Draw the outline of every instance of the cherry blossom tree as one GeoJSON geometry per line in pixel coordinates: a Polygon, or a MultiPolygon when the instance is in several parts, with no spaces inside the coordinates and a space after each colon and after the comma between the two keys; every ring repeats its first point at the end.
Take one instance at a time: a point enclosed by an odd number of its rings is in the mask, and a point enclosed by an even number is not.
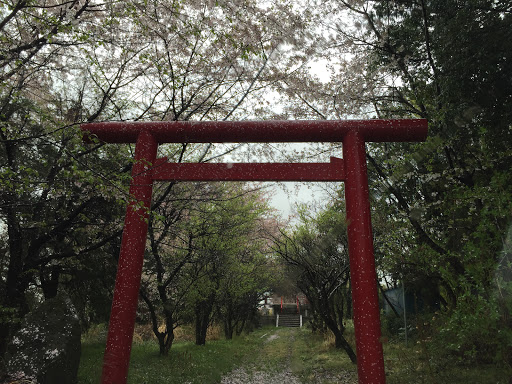
{"type": "MultiPolygon", "coordinates": [[[[4,348],[17,319],[29,311],[28,292],[37,300],[54,295],[60,287],[82,287],[83,272],[95,270],[88,265],[97,257],[105,262],[105,271],[112,271],[122,227],[122,210],[129,197],[127,191],[133,146],[83,145],[78,125],[83,122],[110,120],[207,120],[255,118],[254,104],[271,106],[265,97],[265,91],[306,64],[314,43],[307,31],[315,15],[310,8],[290,2],[272,1],[261,4],[255,1],[220,2],[206,1],[108,1],[81,0],[33,2],[18,0],[0,4],[0,130],[2,247],[1,312],[0,350],[4,348]]],[[[234,148],[230,147],[217,150],[213,144],[161,147],[161,153],[179,161],[209,161],[234,148]]],[[[171,184],[161,184],[154,202],[155,208],[166,202],[175,186],[171,184]]]]}

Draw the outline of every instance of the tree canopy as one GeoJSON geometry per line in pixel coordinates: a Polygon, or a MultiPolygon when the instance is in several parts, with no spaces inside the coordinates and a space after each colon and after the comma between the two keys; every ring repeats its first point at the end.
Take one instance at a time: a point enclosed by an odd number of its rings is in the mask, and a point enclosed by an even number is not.
{"type": "MultiPolygon", "coordinates": [[[[421,117],[429,120],[429,137],[425,143],[367,144],[367,158],[378,273],[392,283],[423,287],[433,293],[441,311],[432,327],[434,356],[512,364],[509,346],[512,337],[511,312],[512,134],[512,3],[507,0],[435,0],[221,1],[7,0],[0,5],[0,356],[22,317],[44,300],[66,290],[76,305],[84,328],[94,322],[106,321],[128,192],[134,145],[83,144],[78,127],[80,123],[98,121],[293,119],[399,118],[421,117]]],[[[270,284],[268,245],[258,233],[272,221],[261,195],[245,187],[207,184],[161,183],[154,190],[139,315],[150,321],[164,354],[172,344],[172,329],[182,321],[197,322],[199,344],[204,340],[204,328],[215,314],[230,338],[250,317],[259,296],[270,284]]],[[[328,305],[336,306],[333,332],[342,331],[343,318],[351,316],[346,299],[349,283],[344,242],[343,187],[335,192],[340,198],[318,215],[301,212],[302,226],[285,229],[279,250],[292,268],[299,286],[317,305],[318,314],[328,305]],[[314,284],[331,284],[326,297],[315,296],[314,284]]],[[[309,160],[340,149],[335,146],[306,146],[304,150],[281,154],[282,146],[246,146],[184,143],[159,147],[160,154],[175,162],[211,162],[226,156],[253,160],[264,157],[309,160]]]]}

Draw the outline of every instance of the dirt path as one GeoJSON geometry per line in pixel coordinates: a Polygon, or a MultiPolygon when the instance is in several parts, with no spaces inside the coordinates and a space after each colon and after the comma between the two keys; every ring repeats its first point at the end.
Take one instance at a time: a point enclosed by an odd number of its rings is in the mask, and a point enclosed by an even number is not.
{"type": "Polygon", "coordinates": [[[243,362],[241,366],[223,377],[220,384],[299,384],[303,383],[314,384],[357,384],[357,374],[355,369],[333,369],[317,362],[322,358],[322,352],[317,349],[313,352],[308,345],[308,341],[304,341],[304,333],[298,329],[276,328],[261,336],[265,340],[256,354],[250,357],[249,361],[243,362]],[[312,364],[314,360],[318,361],[312,364]]]}
{"type": "Polygon", "coordinates": [[[272,373],[261,371],[248,372],[243,368],[238,368],[222,378],[221,384],[280,384],[284,383],[291,384],[300,384],[301,382],[288,370],[277,373],[272,373]]]}
{"type": "Polygon", "coordinates": [[[272,343],[283,342],[282,337],[277,331],[264,335],[265,339],[265,347],[260,350],[260,355],[255,357],[254,362],[238,368],[234,370],[222,378],[221,384],[279,384],[283,383],[292,384],[301,384],[300,380],[292,374],[290,367],[290,363],[293,345],[295,338],[295,332],[292,330],[286,341],[286,356],[284,364],[281,364],[280,370],[276,371],[271,361],[267,361],[270,356],[265,354],[272,347],[272,343]],[[263,367],[260,366],[263,362],[263,367]]]}

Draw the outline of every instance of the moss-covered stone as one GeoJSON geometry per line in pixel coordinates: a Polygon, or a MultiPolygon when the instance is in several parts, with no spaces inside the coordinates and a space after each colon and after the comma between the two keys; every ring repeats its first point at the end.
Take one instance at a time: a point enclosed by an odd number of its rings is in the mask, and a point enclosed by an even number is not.
{"type": "Polygon", "coordinates": [[[81,350],[80,338],[81,332],[78,318],[75,309],[70,300],[62,295],[58,295],[57,297],[47,300],[26,316],[22,322],[20,330],[13,337],[7,351],[7,370],[11,379],[16,380],[24,379],[39,384],[48,384],[52,383],[69,384],[76,383],[81,350]]]}

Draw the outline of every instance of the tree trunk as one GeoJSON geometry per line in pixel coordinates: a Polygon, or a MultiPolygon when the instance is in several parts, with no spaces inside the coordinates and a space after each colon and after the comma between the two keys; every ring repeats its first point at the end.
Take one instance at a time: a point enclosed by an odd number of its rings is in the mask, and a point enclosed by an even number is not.
{"type": "Polygon", "coordinates": [[[246,316],[243,320],[238,323],[239,325],[238,327],[237,325],[236,334],[238,336],[240,336],[243,330],[244,330],[245,324],[247,320],[246,316]]]}
{"type": "MultiPolygon", "coordinates": [[[[160,332],[158,328],[158,319],[155,307],[149,298],[143,287],[141,287],[139,293],[142,298],[146,304],[149,310],[152,323],[152,330],[158,341],[159,347],[159,354],[163,356],[167,356],[171,348],[174,338],[174,319],[171,311],[167,309],[164,309],[164,315],[166,327],[164,331],[160,332]]],[[[164,303],[167,305],[169,303],[164,303]]]]}
{"type": "Polygon", "coordinates": [[[43,294],[46,300],[56,297],[58,291],[60,272],[59,266],[54,266],[50,271],[46,272],[42,266],[40,272],[40,277],[41,287],[43,291],[43,294]]]}
{"type": "Polygon", "coordinates": [[[352,292],[351,281],[349,277],[348,282],[348,287],[346,293],[346,302],[347,306],[346,315],[347,318],[351,318],[353,317],[352,312],[352,292]]]}
{"type": "Polygon", "coordinates": [[[226,309],[223,321],[224,325],[224,331],[225,337],[227,340],[231,340],[233,336],[233,311],[232,300],[228,298],[226,305],[226,309]]]}
{"type": "Polygon", "coordinates": [[[224,331],[225,337],[227,340],[231,340],[233,336],[233,327],[230,319],[224,319],[224,331]]]}
{"type": "Polygon", "coordinates": [[[164,332],[160,332],[162,339],[159,338],[160,355],[167,356],[172,346],[174,339],[174,324],[172,314],[168,310],[164,310],[165,321],[166,327],[164,332]]]}
{"type": "Polygon", "coordinates": [[[211,294],[206,301],[205,300],[198,302],[195,307],[196,325],[196,345],[205,345],[206,341],[207,330],[210,322],[210,317],[213,307],[215,295],[211,294]]]}
{"type": "Polygon", "coordinates": [[[156,335],[158,341],[159,347],[159,355],[163,356],[166,355],[165,350],[165,333],[163,332],[157,332],[156,335]]]}
{"type": "Polygon", "coordinates": [[[390,301],[383,288],[378,282],[377,285],[379,288],[382,295],[382,296],[388,304],[397,318],[398,318],[402,317],[400,315],[391,301],[390,301]]]}
{"type": "Polygon", "coordinates": [[[159,354],[162,356],[166,356],[168,355],[173,343],[174,338],[174,334],[173,329],[171,329],[165,328],[167,329],[163,332],[159,332],[157,336],[159,344],[159,354]]]}
{"type": "Polygon", "coordinates": [[[13,312],[5,317],[7,319],[0,318],[3,324],[0,328],[0,357],[5,353],[8,341],[12,332],[18,327],[19,321],[29,310],[25,295],[25,291],[29,280],[29,273],[24,271],[24,252],[23,237],[18,215],[15,209],[15,197],[8,192],[5,204],[7,205],[7,225],[9,256],[9,260],[6,279],[1,298],[0,305],[2,308],[13,312]]]}
{"type": "Polygon", "coordinates": [[[196,337],[196,345],[205,345],[206,340],[206,336],[208,324],[208,321],[205,321],[205,315],[203,311],[199,308],[202,305],[200,304],[196,306],[196,329],[195,333],[196,337]]]}
{"type": "Polygon", "coordinates": [[[335,347],[338,349],[343,348],[349,357],[352,362],[352,363],[356,364],[357,362],[356,354],[355,353],[351,346],[344,337],[342,332],[340,330],[336,329],[337,330],[333,332],[335,336],[335,347]]]}
{"type": "Polygon", "coordinates": [[[346,340],[343,335],[344,329],[343,325],[341,323],[341,330],[338,326],[338,323],[328,313],[322,312],[321,316],[329,329],[331,330],[335,337],[335,348],[343,348],[353,363],[356,364],[357,361],[355,353],[350,345],[346,340]]]}

